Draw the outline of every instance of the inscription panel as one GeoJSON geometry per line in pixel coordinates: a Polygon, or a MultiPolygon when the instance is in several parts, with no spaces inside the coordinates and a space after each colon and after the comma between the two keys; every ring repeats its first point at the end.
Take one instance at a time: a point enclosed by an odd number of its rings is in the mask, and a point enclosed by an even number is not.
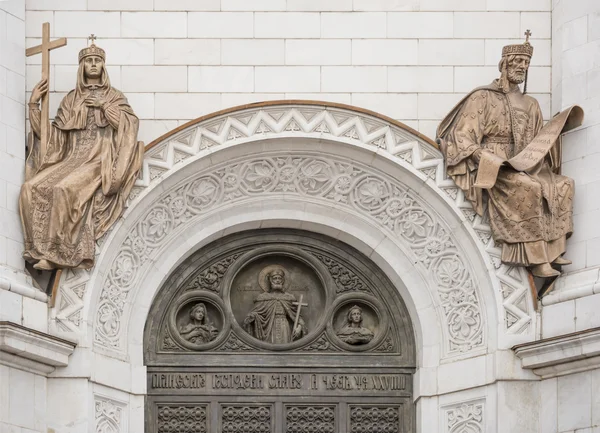
{"type": "Polygon", "coordinates": [[[355,395],[368,394],[388,394],[407,395],[410,391],[410,374],[377,374],[357,372],[339,373],[285,373],[223,372],[214,373],[150,373],[148,379],[148,388],[149,394],[189,393],[189,390],[201,390],[211,395],[218,394],[227,394],[243,392],[246,396],[256,392],[262,395],[279,394],[283,391],[291,395],[308,391],[314,394],[330,395],[339,393],[355,395]]]}

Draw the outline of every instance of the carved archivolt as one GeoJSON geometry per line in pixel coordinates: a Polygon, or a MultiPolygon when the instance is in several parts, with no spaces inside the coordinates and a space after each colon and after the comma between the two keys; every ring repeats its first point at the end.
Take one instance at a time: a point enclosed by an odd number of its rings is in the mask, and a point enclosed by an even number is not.
{"type": "Polygon", "coordinates": [[[187,181],[164,193],[131,229],[105,278],[95,321],[95,340],[97,344],[119,350],[122,344],[121,331],[124,308],[136,283],[136,277],[144,272],[144,267],[166,241],[171,234],[199,221],[215,207],[244,200],[257,195],[262,197],[277,196],[283,191],[289,196],[329,202],[369,218],[411,250],[414,260],[436,289],[447,327],[448,353],[463,352],[485,345],[485,336],[481,301],[470,270],[461,255],[449,228],[421,199],[396,180],[391,179],[367,166],[339,157],[286,152],[270,156],[225,163],[190,177],[187,181]]]}
{"type": "MultiPolygon", "coordinates": [[[[467,352],[486,344],[481,297],[468,267],[449,228],[430,207],[402,184],[367,166],[353,161],[322,154],[288,153],[222,164],[188,178],[186,183],[164,192],[134,225],[122,245],[102,245],[106,238],[100,240],[99,254],[106,248],[119,248],[103,278],[100,296],[92,294],[90,302],[100,302],[89,311],[95,316],[83,319],[93,321],[95,345],[120,353],[125,353],[123,313],[132,291],[149,260],[169,239],[172,234],[199,220],[219,206],[253,198],[265,198],[286,195],[328,203],[356,212],[375,222],[398,241],[407,246],[417,264],[435,288],[446,328],[446,356],[467,352]]],[[[503,303],[504,333],[511,334],[532,332],[528,281],[524,272],[501,265],[498,250],[491,239],[489,225],[475,214],[459,189],[445,176],[442,156],[429,142],[393,123],[356,111],[319,105],[285,105],[251,108],[208,119],[192,125],[156,144],[145,156],[143,175],[129,199],[133,209],[140,200],[135,200],[143,191],[155,188],[166,173],[177,171],[184,160],[198,154],[209,153],[214,146],[239,144],[251,141],[285,137],[319,138],[361,145],[375,146],[398,158],[398,163],[411,169],[466,217],[482,242],[496,271],[502,291],[496,298],[503,303]]],[[[71,270],[64,278],[61,290],[61,303],[56,315],[56,326],[61,330],[79,331],[85,290],[89,283],[89,272],[71,270]]]]}

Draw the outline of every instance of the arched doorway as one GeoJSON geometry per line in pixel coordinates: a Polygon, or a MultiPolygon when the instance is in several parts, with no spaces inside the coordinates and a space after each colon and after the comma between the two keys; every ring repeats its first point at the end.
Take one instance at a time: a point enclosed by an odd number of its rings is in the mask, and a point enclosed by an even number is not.
{"type": "Polygon", "coordinates": [[[204,247],[185,260],[166,281],[153,302],[145,329],[144,348],[147,376],[146,433],[184,432],[357,432],[366,431],[410,433],[414,431],[414,412],[412,378],[416,366],[413,330],[406,307],[397,289],[374,263],[358,251],[330,237],[297,230],[281,229],[260,229],[231,235],[204,247]]]}
{"type": "Polygon", "coordinates": [[[150,392],[144,354],[144,327],[157,294],[187,259],[208,245],[233,234],[260,229],[297,229],[340,241],[366,256],[392,283],[405,305],[413,327],[416,369],[411,389],[417,410],[416,428],[437,431],[432,425],[465,405],[493,413],[494,403],[489,390],[503,374],[481,367],[514,358],[509,347],[533,339],[536,323],[526,272],[501,264],[486,221],[476,216],[454,183],[445,177],[442,157],[431,141],[409,128],[383,116],[354,107],[307,101],[281,101],[234,108],[197,119],[163,136],[147,147],[142,178],[137,182],[122,218],[98,244],[96,266],[92,271],[72,270],[64,273],[56,308],[51,312],[53,329],[79,341],[73,366],[112,374],[92,375],[94,401],[109,401],[126,415],[133,431],[142,431],[147,418],[143,401],[150,392]],[[466,398],[462,391],[473,390],[466,398]]]}

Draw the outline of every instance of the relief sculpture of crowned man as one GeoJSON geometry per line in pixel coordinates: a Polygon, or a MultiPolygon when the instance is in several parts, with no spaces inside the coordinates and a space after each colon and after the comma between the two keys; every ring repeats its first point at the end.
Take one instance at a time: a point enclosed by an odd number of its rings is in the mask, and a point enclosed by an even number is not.
{"type": "Polygon", "coordinates": [[[289,280],[286,276],[286,270],[282,266],[272,265],[266,267],[259,273],[258,282],[264,292],[257,296],[254,307],[245,318],[243,325],[247,332],[257,339],[274,344],[289,343],[302,337],[307,334],[307,328],[300,312],[301,307],[307,305],[296,301],[296,297],[291,293],[286,292],[289,280]]]}
{"type": "Polygon", "coordinates": [[[501,260],[508,265],[528,267],[534,276],[553,279],[560,274],[559,267],[572,263],[564,257],[566,241],[574,229],[572,223],[574,184],[573,180],[560,174],[561,162],[561,134],[580,125],[584,115],[580,107],[574,106],[560,113],[544,126],[540,107],[536,99],[526,94],[528,69],[533,52],[529,39],[531,33],[527,30],[525,43],[505,46],[499,63],[500,77],[488,85],[474,89],[455,106],[438,127],[437,134],[441,149],[445,157],[447,172],[464,192],[478,214],[483,217],[486,204],[494,241],[502,247],[501,260]],[[523,83],[523,92],[518,86],[523,83]]]}
{"type": "Polygon", "coordinates": [[[106,53],[93,43],[80,51],[76,87],[63,98],[49,130],[47,143],[40,142],[41,123],[49,120],[42,119],[39,102],[48,90],[48,79],[42,79],[33,89],[29,105],[29,115],[32,132],[29,137],[29,152],[26,163],[25,182],[21,189],[19,203],[25,244],[24,257],[35,269],[46,270],[69,268],[91,268],[94,263],[95,241],[103,235],[120,216],[141,166],[144,149],[143,143],[137,140],[139,121],[124,95],[111,85],[105,65],[106,53]]]}

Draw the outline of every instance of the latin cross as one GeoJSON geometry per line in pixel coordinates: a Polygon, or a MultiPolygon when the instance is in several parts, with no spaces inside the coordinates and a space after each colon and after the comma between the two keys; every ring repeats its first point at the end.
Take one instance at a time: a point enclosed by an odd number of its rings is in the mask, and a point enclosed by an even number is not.
{"type": "MultiPolygon", "coordinates": [[[[42,24],[42,41],[41,45],[36,46],[26,49],[26,55],[27,57],[42,53],[42,79],[46,79],[49,84],[50,66],[50,51],[57,48],[67,45],[66,37],[50,41],[50,24],[47,22],[42,24]]],[[[44,152],[48,142],[49,124],[49,92],[46,92],[41,101],[41,138],[40,143],[44,152]]]]}
{"type": "Polygon", "coordinates": [[[299,320],[301,309],[303,306],[308,307],[308,303],[303,303],[303,295],[300,295],[300,298],[298,302],[294,302],[291,304],[297,306],[296,316],[295,317],[293,331],[297,328],[299,320]]]}
{"type": "Polygon", "coordinates": [[[532,31],[531,33],[530,29],[527,29],[525,33],[524,34],[526,37],[526,41],[525,41],[526,43],[529,42],[530,35],[531,37],[532,35],[532,31]]]}
{"type": "Polygon", "coordinates": [[[95,44],[96,36],[93,34],[91,34],[88,38],[89,41],[91,42],[90,45],[94,45],[95,44]]]}

